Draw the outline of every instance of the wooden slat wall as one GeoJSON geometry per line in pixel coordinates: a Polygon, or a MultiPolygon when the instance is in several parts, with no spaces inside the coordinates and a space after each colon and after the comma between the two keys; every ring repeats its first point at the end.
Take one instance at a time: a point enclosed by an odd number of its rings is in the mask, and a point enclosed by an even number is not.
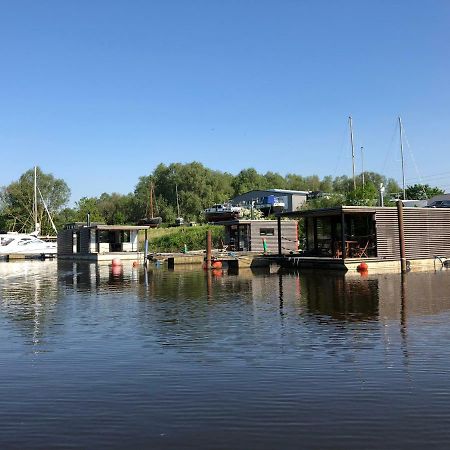
{"type": "Polygon", "coordinates": [[[91,228],[81,228],[80,231],[80,253],[85,254],[90,252],[91,228]]]}
{"type": "MultiPolygon", "coordinates": [[[[424,258],[432,258],[437,255],[450,257],[450,209],[412,208],[404,208],[405,241],[406,255],[407,259],[424,258]]],[[[377,251],[378,257],[389,259],[400,259],[400,253],[397,214],[396,209],[377,209],[376,214],[377,244],[377,251]]]]}
{"type": "MultiPolygon", "coordinates": [[[[263,222],[253,222],[251,225],[251,251],[262,252],[263,250],[263,237],[266,241],[268,251],[272,253],[278,253],[278,234],[277,221],[267,221],[263,222]],[[274,236],[260,236],[260,228],[274,228],[274,236]]],[[[289,221],[283,220],[281,221],[282,239],[282,253],[288,253],[291,251],[296,252],[298,251],[297,232],[297,221],[289,221]]]]}
{"type": "Polygon", "coordinates": [[[70,229],[66,230],[62,230],[58,232],[57,239],[57,255],[69,255],[73,253],[73,236],[74,230],[70,229]]]}

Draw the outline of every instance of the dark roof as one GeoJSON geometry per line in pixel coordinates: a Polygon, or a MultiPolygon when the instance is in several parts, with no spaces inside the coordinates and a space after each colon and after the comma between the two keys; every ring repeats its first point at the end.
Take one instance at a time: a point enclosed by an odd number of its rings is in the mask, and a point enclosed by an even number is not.
{"type": "Polygon", "coordinates": [[[150,228],[149,226],[143,225],[136,226],[130,225],[91,225],[90,228],[94,228],[100,230],[120,231],[135,230],[145,230],[150,228]]]}

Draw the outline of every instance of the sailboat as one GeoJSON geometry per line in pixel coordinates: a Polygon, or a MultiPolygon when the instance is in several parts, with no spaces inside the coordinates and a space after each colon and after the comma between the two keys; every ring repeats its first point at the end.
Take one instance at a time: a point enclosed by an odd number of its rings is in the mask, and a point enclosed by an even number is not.
{"type": "Polygon", "coordinates": [[[34,169],[34,184],[33,207],[34,231],[29,234],[25,233],[9,232],[0,234],[0,255],[6,255],[16,253],[31,255],[55,255],[57,252],[57,244],[54,242],[46,242],[38,238],[42,227],[38,221],[38,207],[37,194],[39,193],[41,199],[55,233],[57,233],[56,227],[53,221],[41,192],[37,184],[37,166],[34,169]]]}
{"type": "Polygon", "coordinates": [[[156,200],[153,183],[150,183],[149,190],[150,193],[149,198],[149,203],[148,208],[146,212],[146,217],[138,221],[138,225],[146,225],[155,228],[162,224],[162,218],[158,216],[156,218],[154,215],[153,204],[157,205],[156,204],[156,200]]]}

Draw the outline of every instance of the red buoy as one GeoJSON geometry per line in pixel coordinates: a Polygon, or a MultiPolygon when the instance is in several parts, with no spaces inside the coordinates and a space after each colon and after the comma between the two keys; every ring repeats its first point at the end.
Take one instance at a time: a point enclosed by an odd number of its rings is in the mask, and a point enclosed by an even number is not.
{"type": "Polygon", "coordinates": [[[212,264],[212,268],[215,269],[222,269],[222,262],[220,261],[214,261],[212,264]]]}
{"type": "Polygon", "coordinates": [[[122,264],[121,260],[118,258],[113,258],[112,261],[112,266],[121,266],[122,264]]]}
{"type": "Polygon", "coordinates": [[[362,262],[357,266],[357,270],[362,272],[364,271],[368,271],[368,267],[367,263],[363,262],[362,262]]]}

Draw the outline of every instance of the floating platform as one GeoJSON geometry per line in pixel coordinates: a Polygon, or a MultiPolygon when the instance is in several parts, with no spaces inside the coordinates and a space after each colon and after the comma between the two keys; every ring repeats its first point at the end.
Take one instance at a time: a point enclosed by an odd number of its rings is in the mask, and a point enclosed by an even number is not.
{"type": "MultiPolygon", "coordinates": [[[[273,260],[270,256],[261,255],[260,253],[242,252],[213,252],[213,260],[222,262],[224,267],[233,268],[245,268],[268,267],[273,264],[273,260]]],[[[149,259],[154,262],[167,262],[168,267],[171,268],[181,265],[188,265],[203,264],[205,259],[205,253],[201,252],[202,253],[190,253],[186,254],[182,253],[170,254],[159,254],[151,255],[149,259]]]]}
{"type": "Polygon", "coordinates": [[[57,255],[56,254],[48,253],[36,254],[16,253],[10,253],[12,254],[0,255],[0,260],[6,261],[19,260],[40,260],[53,259],[57,257],[57,255]]]}
{"type": "MultiPolygon", "coordinates": [[[[356,272],[359,265],[363,262],[367,263],[369,273],[401,272],[401,264],[399,260],[372,258],[348,258],[344,259],[340,258],[312,257],[308,257],[292,255],[284,255],[283,257],[273,257],[281,267],[297,269],[308,268],[328,270],[338,270],[343,271],[356,272]]],[[[437,256],[434,258],[424,258],[407,260],[407,266],[409,271],[426,271],[447,268],[446,258],[437,256]]]]}

